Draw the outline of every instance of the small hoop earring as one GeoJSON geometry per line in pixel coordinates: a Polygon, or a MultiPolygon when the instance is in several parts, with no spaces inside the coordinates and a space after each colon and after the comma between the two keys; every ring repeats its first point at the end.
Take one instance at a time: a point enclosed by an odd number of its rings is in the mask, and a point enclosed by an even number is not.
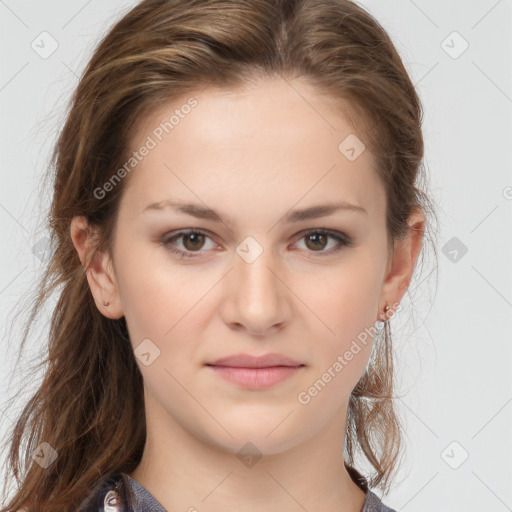
{"type": "Polygon", "coordinates": [[[390,308],[386,301],[386,304],[384,308],[384,313],[381,315],[378,316],[385,317],[381,320],[378,320],[377,323],[379,326],[379,328],[382,328],[386,322],[387,323],[389,320],[389,319],[386,314],[387,312],[390,308]]]}
{"type": "Polygon", "coordinates": [[[376,329],[380,331],[384,328],[384,326],[388,323],[389,319],[386,314],[387,312],[390,308],[386,301],[386,304],[384,308],[384,312],[383,314],[379,314],[379,317],[384,317],[383,319],[379,319],[375,324],[376,329]]]}

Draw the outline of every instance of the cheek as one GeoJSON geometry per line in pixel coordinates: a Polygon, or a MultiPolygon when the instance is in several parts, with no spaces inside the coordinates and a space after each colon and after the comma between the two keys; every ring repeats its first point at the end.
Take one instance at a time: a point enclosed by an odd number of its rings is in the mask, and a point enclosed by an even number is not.
{"type": "Polygon", "coordinates": [[[187,324],[188,315],[194,311],[194,307],[198,304],[209,288],[209,280],[191,282],[189,273],[180,269],[175,265],[168,263],[155,251],[165,251],[161,248],[152,249],[151,251],[133,250],[124,254],[120,259],[116,272],[123,309],[132,342],[136,346],[145,338],[152,339],[161,348],[165,347],[176,333],[183,330],[187,324]]]}
{"type": "Polygon", "coordinates": [[[314,292],[309,294],[309,302],[311,309],[319,316],[320,322],[316,317],[312,320],[314,324],[315,338],[322,341],[317,345],[318,350],[316,359],[322,372],[330,368],[332,373],[335,369],[331,368],[342,356],[343,369],[339,374],[344,374],[343,378],[335,379],[340,386],[343,379],[349,387],[356,384],[365,368],[370,354],[377,318],[381,276],[370,258],[360,257],[356,264],[346,265],[337,272],[331,274],[328,286],[311,288],[314,292]]]}
{"type": "Polygon", "coordinates": [[[374,324],[377,319],[379,298],[381,290],[381,275],[371,258],[355,257],[354,261],[342,266],[337,270],[330,273],[323,286],[310,286],[311,291],[308,295],[312,305],[329,329],[335,333],[332,337],[341,337],[345,339],[350,336],[357,335],[358,331],[374,324]]]}

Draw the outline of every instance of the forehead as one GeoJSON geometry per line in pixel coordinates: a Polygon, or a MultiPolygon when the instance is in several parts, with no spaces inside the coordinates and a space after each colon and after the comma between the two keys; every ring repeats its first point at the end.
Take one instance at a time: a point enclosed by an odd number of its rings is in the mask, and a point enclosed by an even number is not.
{"type": "Polygon", "coordinates": [[[196,143],[210,143],[233,147],[236,141],[232,139],[235,130],[239,139],[249,137],[256,142],[267,145],[272,144],[272,135],[278,133],[281,143],[287,134],[290,142],[295,143],[297,135],[322,138],[327,134],[334,135],[335,139],[345,132],[355,132],[344,113],[349,104],[344,100],[334,100],[326,96],[304,79],[287,80],[278,78],[266,78],[253,84],[233,89],[211,88],[183,94],[158,107],[142,118],[134,130],[132,142],[140,141],[148,134],[155,132],[156,138],[179,138],[179,133],[185,129],[188,135],[193,135],[196,143]]]}
{"type": "Polygon", "coordinates": [[[339,198],[359,204],[373,202],[377,208],[382,195],[374,168],[374,160],[369,151],[364,149],[364,135],[356,132],[340,108],[320,94],[308,83],[300,80],[266,79],[252,86],[233,90],[212,88],[183,95],[162,105],[143,118],[135,128],[131,147],[134,152],[145,146],[151,147],[130,174],[126,198],[139,213],[148,202],[174,197],[211,200],[217,204],[234,194],[242,195],[240,204],[264,199],[263,203],[295,203],[303,197],[335,200],[339,198]]]}

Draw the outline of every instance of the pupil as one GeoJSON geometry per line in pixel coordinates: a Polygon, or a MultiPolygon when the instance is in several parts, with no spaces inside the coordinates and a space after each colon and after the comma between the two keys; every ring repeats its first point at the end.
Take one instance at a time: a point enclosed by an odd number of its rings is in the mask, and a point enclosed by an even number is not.
{"type": "MultiPolygon", "coordinates": [[[[199,241],[199,247],[200,247],[201,237],[203,237],[203,235],[199,233],[194,233],[187,235],[185,238],[186,242],[192,239],[192,247],[187,247],[190,249],[196,249],[198,248],[197,244],[198,242],[199,241]],[[199,240],[198,240],[198,236],[199,238],[199,240]]],[[[185,246],[190,245],[190,244],[185,243],[185,246]]]]}
{"type": "MultiPolygon", "coordinates": [[[[319,239],[323,239],[324,243],[326,235],[325,234],[317,233],[318,234],[313,234],[308,237],[308,241],[314,241],[314,245],[316,243],[318,243],[319,239]]],[[[323,244],[322,243],[320,248],[322,248],[326,245],[323,244]]],[[[318,248],[318,245],[315,246],[312,248],[318,248]]]]}

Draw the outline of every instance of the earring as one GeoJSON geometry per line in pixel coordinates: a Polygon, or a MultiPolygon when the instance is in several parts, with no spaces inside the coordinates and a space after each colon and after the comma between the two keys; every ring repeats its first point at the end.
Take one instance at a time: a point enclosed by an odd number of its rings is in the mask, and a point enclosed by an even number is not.
{"type": "Polygon", "coordinates": [[[386,317],[387,316],[386,314],[389,309],[390,309],[387,303],[386,301],[386,304],[384,308],[384,314],[381,314],[379,315],[381,318],[384,317],[384,320],[378,319],[375,324],[376,329],[380,331],[381,330],[383,329],[388,320],[386,317]]]}
{"type": "Polygon", "coordinates": [[[107,306],[111,303],[103,301],[103,305],[106,306],[107,306]]]}

